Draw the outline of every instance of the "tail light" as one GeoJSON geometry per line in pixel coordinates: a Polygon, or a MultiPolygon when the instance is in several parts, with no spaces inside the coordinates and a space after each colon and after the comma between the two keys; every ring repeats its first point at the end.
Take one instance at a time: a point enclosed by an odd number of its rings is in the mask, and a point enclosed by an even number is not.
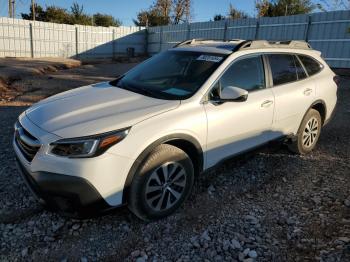
{"type": "Polygon", "coordinates": [[[338,87],[340,83],[340,77],[337,75],[333,77],[333,81],[335,82],[338,87]]]}

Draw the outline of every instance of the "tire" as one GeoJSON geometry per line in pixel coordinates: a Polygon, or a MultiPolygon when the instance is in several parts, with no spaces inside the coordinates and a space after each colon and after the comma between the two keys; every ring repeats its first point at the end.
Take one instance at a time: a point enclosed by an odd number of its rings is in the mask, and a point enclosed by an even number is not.
{"type": "Polygon", "coordinates": [[[142,163],[133,178],[129,192],[128,207],[136,216],[145,221],[157,220],[167,216],[175,212],[187,198],[191,191],[194,181],[194,169],[192,161],[186,153],[180,149],[174,146],[166,144],[162,144],[154,149],[142,163]],[[165,179],[168,175],[168,180],[165,179]]]}
{"type": "Polygon", "coordinates": [[[322,120],[319,112],[314,109],[310,109],[304,117],[302,121],[297,134],[294,141],[289,145],[289,149],[295,153],[303,155],[308,153],[312,151],[315,147],[317,143],[321,133],[322,125],[322,120]],[[312,132],[309,131],[312,130],[312,132]]]}

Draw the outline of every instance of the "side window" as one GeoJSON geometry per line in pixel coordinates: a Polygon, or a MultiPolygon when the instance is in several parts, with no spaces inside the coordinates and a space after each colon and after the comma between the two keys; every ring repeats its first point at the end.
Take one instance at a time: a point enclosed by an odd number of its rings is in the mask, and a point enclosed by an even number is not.
{"type": "Polygon", "coordinates": [[[274,85],[279,85],[295,81],[298,79],[297,71],[293,55],[283,54],[270,54],[268,56],[271,69],[272,72],[273,82],[274,85]]]}
{"type": "Polygon", "coordinates": [[[232,64],[222,76],[218,82],[218,85],[222,88],[220,89],[230,86],[238,87],[250,91],[257,90],[265,88],[265,79],[263,61],[261,55],[257,56],[252,56],[247,58],[243,58],[232,64]]]}
{"type": "Polygon", "coordinates": [[[301,80],[306,78],[307,77],[306,73],[299,60],[296,56],[293,56],[294,58],[297,74],[298,80],[301,80]]]}
{"type": "Polygon", "coordinates": [[[322,70],[322,65],[318,62],[313,59],[313,58],[303,55],[298,55],[298,56],[306,69],[306,70],[310,77],[311,76],[317,73],[322,70]]]}

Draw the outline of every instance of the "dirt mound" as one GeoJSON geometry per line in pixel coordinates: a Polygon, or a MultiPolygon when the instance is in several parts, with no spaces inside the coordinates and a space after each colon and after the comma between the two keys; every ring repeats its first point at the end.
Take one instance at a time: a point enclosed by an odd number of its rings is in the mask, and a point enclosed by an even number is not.
{"type": "MultiPolygon", "coordinates": [[[[26,93],[30,93],[36,91],[36,83],[27,83],[29,78],[30,79],[41,76],[45,77],[45,76],[62,70],[74,68],[81,66],[81,62],[73,59],[51,58],[38,59],[20,58],[0,58],[0,104],[2,105],[9,102],[26,93]]],[[[44,98],[43,96],[38,99],[44,98]]]]}

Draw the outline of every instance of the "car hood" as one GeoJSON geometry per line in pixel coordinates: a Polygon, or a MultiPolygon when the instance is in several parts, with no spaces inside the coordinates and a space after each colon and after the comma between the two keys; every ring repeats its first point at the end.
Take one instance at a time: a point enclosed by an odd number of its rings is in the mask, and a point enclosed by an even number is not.
{"type": "Polygon", "coordinates": [[[48,132],[53,133],[61,137],[66,138],[85,136],[97,134],[131,126],[139,122],[156,115],[176,108],[181,103],[178,101],[156,99],[112,86],[108,82],[82,87],[53,96],[42,101],[34,105],[26,111],[26,116],[36,125],[48,132]]]}

